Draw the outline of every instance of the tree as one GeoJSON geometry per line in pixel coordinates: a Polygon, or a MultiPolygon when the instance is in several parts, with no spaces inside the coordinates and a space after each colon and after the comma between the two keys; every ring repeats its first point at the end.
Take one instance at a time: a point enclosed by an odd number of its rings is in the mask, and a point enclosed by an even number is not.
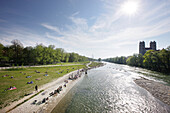
{"type": "Polygon", "coordinates": [[[151,69],[152,69],[152,62],[153,64],[152,60],[151,56],[152,57],[153,50],[150,50],[146,52],[143,57],[144,57],[143,63],[146,68],[151,69]]]}
{"type": "Polygon", "coordinates": [[[64,62],[66,54],[64,50],[65,49],[60,48],[61,54],[61,61],[64,62]]]}
{"type": "Polygon", "coordinates": [[[4,50],[5,47],[0,43],[0,66],[6,65],[6,61],[7,63],[9,59],[7,58],[9,57],[4,56],[5,51],[4,50]]]}
{"type": "Polygon", "coordinates": [[[10,46],[14,53],[13,56],[13,60],[15,64],[23,64],[21,62],[22,58],[23,46],[23,44],[18,40],[16,39],[11,41],[12,45],[10,46]]]}
{"type": "Polygon", "coordinates": [[[137,57],[137,64],[139,67],[143,67],[143,55],[142,54],[138,54],[137,57]]]}
{"type": "Polygon", "coordinates": [[[36,64],[43,64],[44,50],[44,46],[41,44],[40,44],[36,46],[35,49],[35,54],[36,64]]]}
{"type": "Polygon", "coordinates": [[[99,58],[98,60],[100,63],[101,59],[101,58],[99,58]]]}
{"type": "Polygon", "coordinates": [[[169,51],[170,51],[170,46],[168,46],[166,50],[169,51]]]}
{"type": "Polygon", "coordinates": [[[65,57],[65,62],[68,62],[69,60],[70,54],[68,53],[64,53],[66,54],[65,57]]]}
{"type": "Polygon", "coordinates": [[[78,54],[73,52],[74,53],[70,53],[69,63],[70,62],[77,62],[78,60],[78,54]]]}
{"type": "Polygon", "coordinates": [[[170,71],[170,51],[168,51],[164,49],[163,49],[159,52],[159,56],[161,63],[160,65],[162,66],[162,70],[166,72],[169,71],[170,71]]]}
{"type": "Polygon", "coordinates": [[[55,61],[57,62],[61,62],[61,55],[62,57],[61,53],[61,49],[59,48],[57,48],[55,54],[56,52],[56,56],[55,61]]]}
{"type": "Polygon", "coordinates": [[[36,59],[35,49],[33,47],[29,46],[30,47],[25,47],[23,50],[23,59],[22,63],[25,65],[35,65],[36,61],[35,57],[36,59]]]}

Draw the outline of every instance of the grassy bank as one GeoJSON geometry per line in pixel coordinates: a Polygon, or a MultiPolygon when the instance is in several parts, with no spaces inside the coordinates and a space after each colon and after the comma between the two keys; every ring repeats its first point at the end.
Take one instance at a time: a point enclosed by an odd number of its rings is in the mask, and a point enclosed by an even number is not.
{"type": "Polygon", "coordinates": [[[103,63],[97,62],[93,62],[88,66],[90,67],[94,67],[103,65],[103,63]]]}
{"type": "Polygon", "coordinates": [[[85,68],[85,65],[73,65],[69,66],[65,66],[47,67],[36,67],[24,68],[12,69],[0,70],[0,108],[2,108],[8,105],[12,102],[16,101],[31,93],[34,89],[35,85],[36,85],[40,86],[58,78],[70,72],[81,68],[85,68]],[[11,86],[14,86],[18,89],[12,90],[6,90],[11,86]],[[33,81],[33,84],[27,84],[27,82],[31,82],[29,81],[33,81]],[[43,76],[46,74],[48,74],[48,76],[43,76]],[[13,77],[13,78],[10,77],[14,76],[13,77]],[[5,75],[7,76],[4,76],[5,75]]]}
{"type": "Polygon", "coordinates": [[[161,73],[153,71],[149,71],[149,73],[147,73],[137,72],[139,73],[149,77],[155,77],[153,78],[161,80],[167,83],[167,85],[169,85],[170,87],[170,75],[168,75],[161,73]]]}
{"type": "Polygon", "coordinates": [[[66,65],[70,65],[77,64],[75,65],[79,64],[83,64],[82,65],[89,63],[89,61],[84,61],[86,62],[70,62],[64,63],[66,62],[62,63],[57,63],[57,65],[61,65],[59,64],[66,65]]]}

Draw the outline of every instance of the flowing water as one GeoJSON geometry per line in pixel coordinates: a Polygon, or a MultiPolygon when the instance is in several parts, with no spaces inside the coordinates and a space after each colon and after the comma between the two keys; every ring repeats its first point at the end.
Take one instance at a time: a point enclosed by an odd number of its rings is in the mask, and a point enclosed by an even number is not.
{"type": "Polygon", "coordinates": [[[138,74],[136,70],[138,70],[141,72],[149,73],[145,71],[145,70],[127,66],[123,65],[107,63],[105,66],[90,70],[89,70],[87,75],[85,75],[83,79],[74,86],[71,90],[60,102],[55,108],[52,112],[55,113],[109,113],[144,113],[166,113],[170,112],[170,106],[166,105],[157,99],[155,98],[148,92],[144,89],[135,84],[134,79],[138,78],[143,75],[142,74],[138,74]]]}

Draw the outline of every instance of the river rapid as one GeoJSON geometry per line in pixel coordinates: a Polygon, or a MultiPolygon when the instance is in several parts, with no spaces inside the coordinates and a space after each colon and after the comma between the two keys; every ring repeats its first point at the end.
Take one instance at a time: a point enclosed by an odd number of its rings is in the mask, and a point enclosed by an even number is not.
{"type": "MultiPolygon", "coordinates": [[[[109,113],[144,113],[170,113],[170,106],[167,105],[152,96],[149,92],[135,84],[133,80],[137,78],[144,77],[141,73],[137,73],[138,71],[144,73],[151,73],[143,69],[118,64],[106,63],[106,65],[102,67],[96,68],[88,71],[88,74],[83,76],[84,78],[75,85],[69,92],[59,103],[52,112],[55,113],[109,113]]],[[[159,81],[153,78],[147,78],[157,81],[159,81]]]]}

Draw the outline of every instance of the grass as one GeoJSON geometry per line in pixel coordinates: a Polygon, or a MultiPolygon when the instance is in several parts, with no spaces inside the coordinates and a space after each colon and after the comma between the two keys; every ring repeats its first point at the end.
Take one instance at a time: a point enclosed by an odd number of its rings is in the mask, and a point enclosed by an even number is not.
{"type": "Polygon", "coordinates": [[[138,72],[139,73],[149,77],[153,77],[157,79],[161,80],[165,82],[169,85],[170,85],[170,75],[163,74],[158,72],[150,71],[148,72],[150,73],[146,73],[138,72]]]}
{"type": "Polygon", "coordinates": [[[97,62],[93,62],[88,66],[93,67],[94,67],[102,65],[104,63],[97,62]]]}
{"type": "Polygon", "coordinates": [[[0,108],[3,108],[7,106],[12,102],[16,101],[22,98],[26,95],[30,93],[34,90],[35,85],[36,85],[40,86],[58,78],[70,72],[81,68],[85,68],[87,66],[83,65],[73,65],[69,66],[65,66],[47,67],[33,67],[25,68],[0,70],[0,108]],[[18,89],[12,90],[5,90],[11,86],[14,86],[18,89]],[[27,82],[31,82],[29,81],[33,81],[33,84],[27,84],[27,82]],[[36,73],[35,70],[39,71],[41,73],[36,73]],[[3,77],[1,77],[5,75],[9,75],[10,76],[3,77]],[[30,78],[26,78],[26,76],[31,76],[30,78]],[[47,74],[50,76],[45,76],[43,75],[47,74]],[[11,78],[12,75],[15,78],[11,78]],[[36,80],[37,79],[39,80],[36,80]]]}
{"type": "Polygon", "coordinates": [[[78,65],[76,64],[84,64],[82,65],[89,63],[89,61],[84,61],[86,62],[75,62],[71,63],[73,62],[63,63],[58,63],[64,65],[74,64],[78,65]]]}
{"type": "Polygon", "coordinates": [[[47,64],[50,65],[71,65],[69,64],[73,65],[76,64],[76,65],[80,64],[84,64],[82,65],[89,63],[89,61],[85,61],[83,62],[64,62],[53,64],[47,64]]]}

